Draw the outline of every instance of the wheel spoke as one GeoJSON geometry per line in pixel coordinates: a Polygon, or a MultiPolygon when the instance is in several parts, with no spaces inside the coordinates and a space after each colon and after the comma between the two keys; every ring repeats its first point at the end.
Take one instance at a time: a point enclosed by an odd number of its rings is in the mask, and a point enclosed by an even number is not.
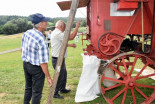
{"type": "Polygon", "coordinates": [[[136,101],[134,92],[133,87],[131,90],[133,99],[133,103],[136,104],[136,101]]]}
{"type": "Polygon", "coordinates": [[[127,90],[129,89],[126,89],[123,96],[122,103],[123,104],[124,104],[127,93],[127,90]]]}
{"type": "Polygon", "coordinates": [[[151,86],[142,84],[136,84],[138,83],[134,84],[137,86],[144,87],[148,88],[155,89],[155,86],[151,86]]]}
{"type": "Polygon", "coordinates": [[[111,65],[110,68],[111,68],[116,72],[124,79],[125,76],[119,71],[114,67],[111,65]]]}
{"type": "Polygon", "coordinates": [[[136,80],[143,71],[148,65],[148,62],[141,70],[135,77],[134,80],[136,80]]]}
{"type": "Polygon", "coordinates": [[[103,46],[107,46],[107,43],[104,43],[100,42],[100,45],[103,46]]]}
{"type": "Polygon", "coordinates": [[[105,53],[109,51],[110,49],[109,45],[108,47],[107,45],[108,48],[104,51],[103,52],[105,53]]]}
{"type": "MultiPolygon", "coordinates": [[[[116,42],[120,43],[120,40],[117,38],[113,38],[115,39],[112,39],[108,42],[112,44],[113,44],[113,41],[118,41],[116,42]]],[[[115,44],[114,46],[116,46],[115,44]]]]}
{"type": "Polygon", "coordinates": [[[136,87],[135,88],[145,99],[149,99],[148,98],[141,90],[136,87]]]}
{"type": "Polygon", "coordinates": [[[116,50],[117,49],[116,44],[115,46],[112,42],[110,45],[112,45],[110,46],[115,48],[112,50],[116,50]]]}
{"type": "Polygon", "coordinates": [[[130,78],[128,71],[124,58],[122,58],[123,63],[126,73],[129,79],[129,76],[130,78]]]}
{"type": "Polygon", "coordinates": [[[113,81],[120,83],[126,83],[123,81],[119,80],[108,77],[106,77],[104,76],[105,79],[113,81]]]}
{"type": "Polygon", "coordinates": [[[131,76],[132,73],[134,68],[137,61],[137,57],[135,57],[131,70],[129,75],[131,76]]]}
{"type": "MultiPolygon", "coordinates": [[[[136,53],[122,53],[114,57],[109,60],[107,65],[106,68],[111,68],[114,72],[114,73],[117,77],[121,77],[120,79],[109,77],[111,76],[106,76],[105,78],[104,73],[101,80],[103,81],[104,80],[115,82],[116,84],[109,87],[105,87],[102,83],[101,85],[101,89],[103,97],[104,97],[109,104],[112,104],[121,97],[120,102],[120,104],[124,104],[128,102],[127,100],[129,99],[128,96],[132,98],[129,100],[131,100],[133,104],[140,103],[144,103],[149,104],[153,102],[154,101],[155,91],[155,86],[150,84],[144,83],[143,80],[149,81],[148,77],[152,77],[155,76],[155,72],[150,73],[143,75],[142,75],[145,71],[148,66],[153,65],[154,65],[154,61],[152,60],[148,57],[144,55],[136,53]],[[140,71],[135,74],[134,71],[134,70],[138,64],[139,66],[138,67],[140,71]],[[110,93],[116,90],[118,92],[114,94],[110,97],[109,98],[109,93],[110,93]],[[142,65],[140,65],[138,63],[140,59],[142,63],[145,63],[142,65]],[[138,101],[139,99],[143,99],[139,101],[138,101]]],[[[113,36],[112,38],[110,34],[109,37],[104,38],[104,40],[109,39],[107,44],[111,43],[112,44],[108,45],[110,47],[110,51],[106,52],[108,53],[112,53],[112,50],[115,50],[115,46],[117,47],[117,45],[115,45],[115,42],[117,43],[117,39],[116,41],[113,40],[113,36]]],[[[105,47],[105,50],[109,48],[107,47],[105,47]]]]}
{"type": "Polygon", "coordinates": [[[111,99],[113,101],[115,99],[124,92],[127,88],[126,87],[122,90],[111,99]]]}
{"type": "Polygon", "coordinates": [[[120,86],[124,84],[120,83],[115,85],[114,85],[110,87],[103,89],[106,91],[107,91],[120,86]]]}
{"type": "Polygon", "coordinates": [[[147,75],[146,76],[138,77],[137,80],[139,79],[146,78],[153,76],[155,76],[155,73],[147,75]]]}

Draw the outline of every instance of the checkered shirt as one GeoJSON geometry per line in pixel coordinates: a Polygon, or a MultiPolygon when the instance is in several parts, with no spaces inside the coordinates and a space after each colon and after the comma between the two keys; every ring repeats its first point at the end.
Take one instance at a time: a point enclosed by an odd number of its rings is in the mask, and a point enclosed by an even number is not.
{"type": "Polygon", "coordinates": [[[29,30],[25,32],[22,38],[22,42],[21,46],[22,50],[22,60],[26,62],[30,62],[33,66],[34,65],[40,66],[41,63],[48,63],[49,59],[49,52],[47,44],[45,40],[45,36],[40,32],[34,28],[34,29],[29,30]]]}

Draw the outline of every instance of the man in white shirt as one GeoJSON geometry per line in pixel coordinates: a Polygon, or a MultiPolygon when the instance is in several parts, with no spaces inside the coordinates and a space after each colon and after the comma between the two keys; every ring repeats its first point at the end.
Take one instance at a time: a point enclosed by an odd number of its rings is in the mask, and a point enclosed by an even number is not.
{"type": "MultiPolygon", "coordinates": [[[[52,31],[50,29],[47,36],[47,40],[50,41],[50,39],[52,31]]],[[[50,44],[48,41],[48,48],[50,44]]]]}
{"type": "MultiPolygon", "coordinates": [[[[60,21],[57,21],[55,30],[52,32],[51,37],[51,47],[52,63],[54,69],[55,69],[57,61],[61,48],[63,40],[65,28],[66,25],[65,24],[63,21],[59,20],[60,21]]],[[[67,74],[65,62],[65,58],[67,57],[67,48],[66,50],[63,61],[61,68],[60,74],[58,80],[54,95],[54,98],[64,99],[64,97],[60,95],[59,94],[58,92],[60,91],[60,93],[69,93],[71,91],[70,89],[66,89],[67,74]]],[[[69,40],[73,40],[75,37],[78,31],[79,26],[80,28],[80,22],[82,21],[79,21],[79,23],[78,21],[74,30],[70,35],[69,40]]],[[[66,46],[76,48],[76,44],[72,43],[74,44],[69,44],[66,46]]]]}

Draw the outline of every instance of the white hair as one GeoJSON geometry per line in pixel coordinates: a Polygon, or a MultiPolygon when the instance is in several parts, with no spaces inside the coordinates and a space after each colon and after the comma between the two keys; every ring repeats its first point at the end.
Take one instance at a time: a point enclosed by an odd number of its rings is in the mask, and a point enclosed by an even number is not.
{"type": "Polygon", "coordinates": [[[58,27],[59,25],[58,20],[55,25],[55,27],[58,27]]]}
{"type": "Polygon", "coordinates": [[[38,24],[33,24],[34,29],[35,28],[38,28],[39,27],[38,24]]]}
{"type": "Polygon", "coordinates": [[[56,27],[60,26],[65,27],[65,23],[62,21],[60,20],[56,22],[55,27],[56,27]]]}
{"type": "Polygon", "coordinates": [[[37,24],[33,24],[34,29],[35,28],[38,28],[40,26],[38,25],[42,23],[40,22],[37,24]]]}

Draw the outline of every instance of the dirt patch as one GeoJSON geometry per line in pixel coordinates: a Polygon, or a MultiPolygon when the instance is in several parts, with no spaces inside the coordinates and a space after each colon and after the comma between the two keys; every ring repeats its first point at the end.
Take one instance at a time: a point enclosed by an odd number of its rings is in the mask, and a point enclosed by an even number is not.
{"type": "Polygon", "coordinates": [[[73,99],[71,97],[67,96],[65,96],[65,99],[73,99]]]}
{"type": "Polygon", "coordinates": [[[67,88],[72,89],[73,89],[77,86],[69,84],[68,86],[67,84],[67,88]]]}
{"type": "Polygon", "coordinates": [[[67,70],[82,70],[82,68],[67,68],[67,70]]]}
{"type": "Polygon", "coordinates": [[[0,98],[4,96],[5,95],[7,94],[5,93],[0,93],[0,98]]]}
{"type": "Polygon", "coordinates": [[[0,39],[11,39],[18,38],[22,38],[23,33],[22,35],[22,33],[13,35],[4,36],[0,37],[0,39]]]}

